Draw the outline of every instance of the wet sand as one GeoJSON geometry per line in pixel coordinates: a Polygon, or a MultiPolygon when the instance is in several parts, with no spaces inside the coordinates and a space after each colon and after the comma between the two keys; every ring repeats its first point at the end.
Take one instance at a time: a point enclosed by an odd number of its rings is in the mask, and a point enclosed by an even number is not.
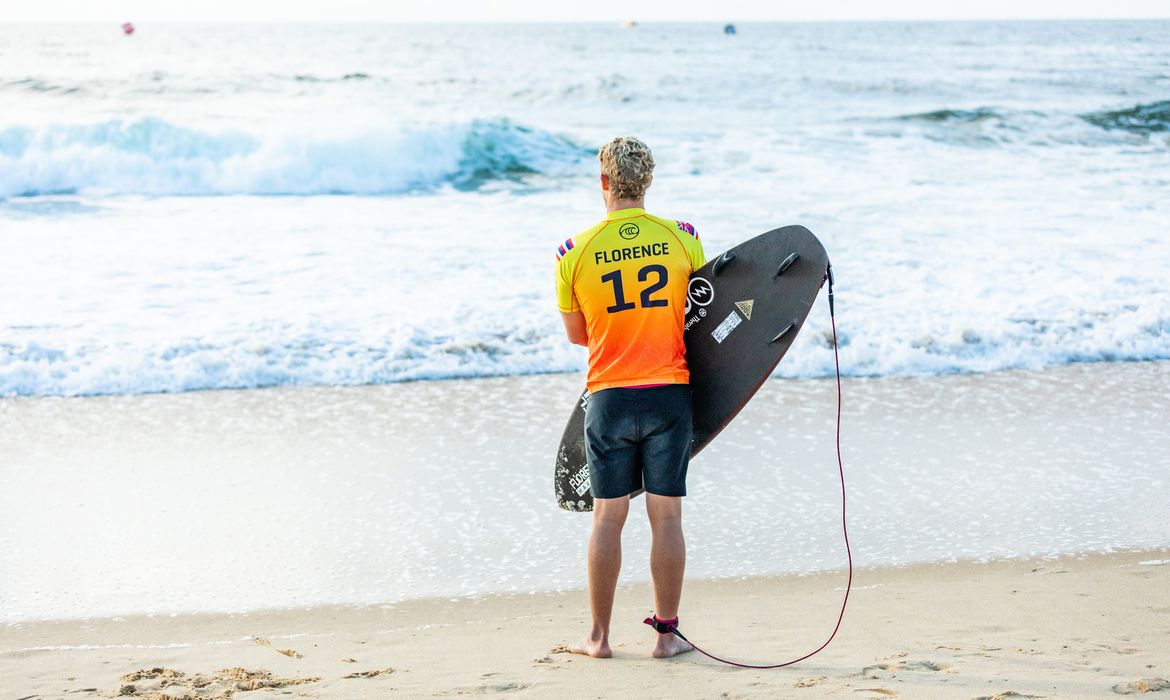
{"type": "MultiPolygon", "coordinates": [[[[577,374],[371,386],[290,388],[163,395],[0,400],[0,572],[0,621],[392,603],[408,599],[569,589],[581,586],[589,516],[558,510],[553,499],[552,464],[563,427],[581,386],[577,374]]],[[[1170,362],[1075,365],[1039,371],[911,378],[846,379],[842,441],[855,560],[867,567],[1170,546],[1169,471],[1170,362]]],[[[833,439],[836,399],[833,380],[772,380],[690,468],[686,511],[690,578],[779,575],[840,569],[845,562],[840,525],[840,490],[833,439]]],[[[622,582],[645,582],[649,531],[644,517],[632,517],[624,533],[629,560],[622,582]]]]}
{"type": "MultiPolygon", "coordinates": [[[[1170,454],[1170,363],[1100,363],[981,375],[846,380],[842,435],[857,586],[841,634],[825,652],[793,669],[767,672],[721,668],[693,654],[666,663],[649,659],[646,519],[630,518],[613,641],[619,658],[603,662],[553,652],[581,635],[585,622],[584,549],[590,518],[555,509],[551,480],[552,456],[581,378],[565,375],[356,387],[326,387],[71,399],[6,399],[0,407],[0,697],[81,697],[103,693],[203,697],[276,693],[337,698],[474,694],[619,698],[636,690],[665,697],[1020,697],[1107,697],[1116,692],[1170,690],[1170,565],[1170,476],[1165,455],[1170,454]]],[[[773,380],[692,467],[686,510],[689,577],[683,607],[684,632],[713,652],[760,663],[800,656],[821,643],[835,619],[844,581],[838,483],[832,435],[836,394],[833,382],[773,380]]]]}

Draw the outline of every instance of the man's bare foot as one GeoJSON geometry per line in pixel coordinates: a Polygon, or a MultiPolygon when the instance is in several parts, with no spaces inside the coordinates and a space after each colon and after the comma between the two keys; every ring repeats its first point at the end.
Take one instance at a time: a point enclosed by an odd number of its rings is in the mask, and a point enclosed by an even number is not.
{"type": "Polygon", "coordinates": [[[654,648],[651,655],[656,658],[668,658],[693,650],[693,646],[687,642],[679,638],[674,633],[659,634],[654,648]]]}
{"type": "Polygon", "coordinates": [[[612,658],[612,650],[606,637],[595,638],[591,636],[586,636],[583,640],[576,644],[567,646],[570,653],[585,655],[595,658],[612,658]]]}

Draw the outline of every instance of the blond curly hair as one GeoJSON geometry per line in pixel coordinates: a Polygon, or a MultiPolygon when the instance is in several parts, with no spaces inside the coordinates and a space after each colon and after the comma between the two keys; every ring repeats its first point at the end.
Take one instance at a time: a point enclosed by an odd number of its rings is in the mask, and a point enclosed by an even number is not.
{"type": "Polygon", "coordinates": [[[598,155],[602,173],[608,176],[612,193],[616,198],[634,200],[642,199],[650,183],[655,163],[651,152],[647,145],[635,137],[617,137],[599,148],[598,155]]]}

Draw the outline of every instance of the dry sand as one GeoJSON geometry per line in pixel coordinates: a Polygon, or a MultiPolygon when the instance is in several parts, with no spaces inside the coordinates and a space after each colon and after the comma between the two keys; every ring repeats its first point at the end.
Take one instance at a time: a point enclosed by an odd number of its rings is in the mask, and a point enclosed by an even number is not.
{"type": "MultiPolygon", "coordinates": [[[[0,629],[0,695],[7,698],[144,697],[148,698],[273,697],[367,698],[472,696],[617,698],[632,697],[693,698],[1102,698],[1162,691],[1170,699],[1170,550],[1066,558],[935,565],[857,571],[845,621],[835,641],[823,653],[789,669],[759,671],[721,666],[693,652],[667,661],[647,657],[653,633],[640,623],[651,598],[645,584],[619,590],[613,636],[616,658],[601,661],[557,652],[582,633],[586,620],[582,591],[449,600],[417,600],[390,607],[326,608],[233,615],[198,615],[32,623],[0,629]]],[[[712,652],[755,663],[786,660],[816,647],[831,630],[843,591],[844,571],[810,576],[691,582],[685,592],[683,630],[712,652]]]]}

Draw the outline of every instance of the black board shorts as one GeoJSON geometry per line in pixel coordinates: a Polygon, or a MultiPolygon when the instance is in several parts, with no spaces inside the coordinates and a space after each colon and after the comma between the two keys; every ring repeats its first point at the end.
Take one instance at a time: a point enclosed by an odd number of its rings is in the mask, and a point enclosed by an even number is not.
{"type": "Polygon", "coordinates": [[[690,386],[685,383],[643,388],[610,388],[591,394],[585,418],[585,441],[591,491],[595,498],[620,498],[643,488],[649,493],[665,496],[680,497],[686,495],[685,481],[692,445],[692,406],[690,386]]]}

